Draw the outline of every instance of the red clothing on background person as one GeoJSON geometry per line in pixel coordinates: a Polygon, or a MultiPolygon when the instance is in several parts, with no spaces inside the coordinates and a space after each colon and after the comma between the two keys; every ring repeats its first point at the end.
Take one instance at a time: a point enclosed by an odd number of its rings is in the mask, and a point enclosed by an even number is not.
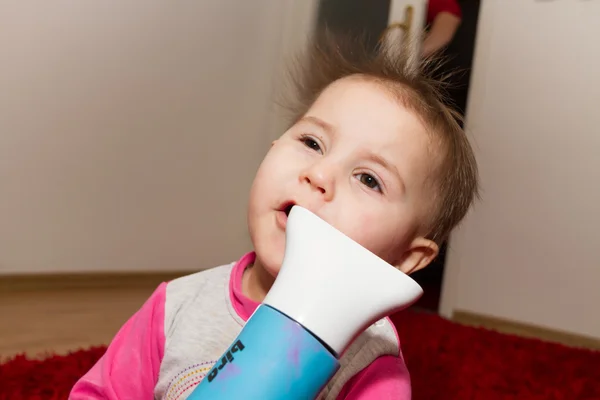
{"type": "Polygon", "coordinates": [[[462,18],[462,14],[460,6],[457,0],[428,0],[427,18],[426,21],[427,25],[431,24],[437,15],[443,12],[449,13],[459,18],[462,18]]]}

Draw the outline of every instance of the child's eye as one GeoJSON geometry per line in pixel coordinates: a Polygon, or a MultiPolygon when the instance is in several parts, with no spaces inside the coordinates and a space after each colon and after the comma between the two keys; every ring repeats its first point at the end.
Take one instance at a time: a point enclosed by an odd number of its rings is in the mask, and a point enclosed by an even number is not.
{"type": "Polygon", "coordinates": [[[376,190],[381,192],[381,186],[376,178],[375,179],[372,175],[365,173],[361,173],[357,175],[357,176],[360,182],[369,188],[372,189],[376,190]]]}
{"type": "Polygon", "coordinates": [[[321,152],[321,150],[320,146],[317,141],[315,141],[312,137],[303,135],[300,140],[306,146],[313,150],[318,151],[316,152],[321,152]]]}

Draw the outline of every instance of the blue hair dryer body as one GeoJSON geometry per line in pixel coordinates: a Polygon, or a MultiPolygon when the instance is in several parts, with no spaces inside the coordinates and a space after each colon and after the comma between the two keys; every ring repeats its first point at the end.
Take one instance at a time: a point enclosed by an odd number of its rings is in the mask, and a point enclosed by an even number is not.
{"type": "Polygon", "coordinates": [[[315,399],[340,367],[339,359],[352,340],[371,324],[385,316],[407,307],[416,301],[423,293],[421,287],[408,276],[387,263],[304,208],[294,206],[289,215],[286,232],[286,247],[284,259],[278,277],[263,302],[251,316],[237,337],[187,399],[194,400],[216,399],[220,400],[249,399],[266,400],[315,399]]]}

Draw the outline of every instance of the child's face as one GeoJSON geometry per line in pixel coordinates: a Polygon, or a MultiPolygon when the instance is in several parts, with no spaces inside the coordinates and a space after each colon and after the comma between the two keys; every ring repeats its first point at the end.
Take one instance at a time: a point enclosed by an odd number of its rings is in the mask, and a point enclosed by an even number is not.
{"type": "Polygon", "coordinates": [[[434,196],[426,181],[433,162],[430,150],[430,137],[416,115],[404,107],[378,84],[356,78],[346,78],[332,84],[324,91],[302,119],[280,137],[272,146],[257,172],[250,195],[248,219],[250,233],[259,262],[272,276],[276,276],[282,263],[285,247],[286,208],[293,203],[308,209],[374,253],[407,273],[426,266],[438,253],[435,243],[419,236],[434,196]]]}

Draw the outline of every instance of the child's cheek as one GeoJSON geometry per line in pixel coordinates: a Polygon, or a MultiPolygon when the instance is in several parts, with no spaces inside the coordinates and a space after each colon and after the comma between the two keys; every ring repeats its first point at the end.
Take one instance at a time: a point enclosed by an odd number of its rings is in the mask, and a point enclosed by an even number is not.
{"type": "Polygon", "coordinates": [[[349,217],[354,220],[348,228],[352,231],[345,233],[349,236],[363,246],[372,251],[376,252],[379,250],[378,247],[379,238],[382,232],[383,226],[377,223],[377,219],[374,212],[370,212],[362,210],[356,212],[353,218],[349,217]]]}

